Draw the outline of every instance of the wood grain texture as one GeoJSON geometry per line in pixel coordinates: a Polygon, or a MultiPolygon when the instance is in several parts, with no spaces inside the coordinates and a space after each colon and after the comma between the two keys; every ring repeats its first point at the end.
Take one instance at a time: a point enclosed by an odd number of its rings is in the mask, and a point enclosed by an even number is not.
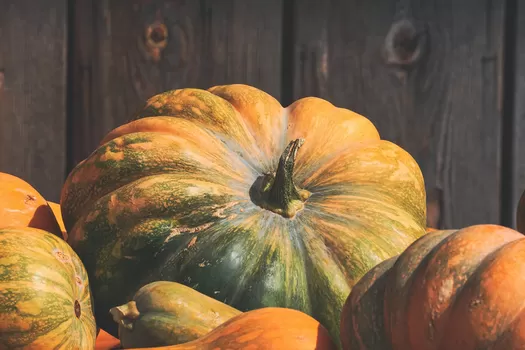
{"type": "Polygon", "coordinates": [[[399,144],[412,154],[421,166],[425,177],[428,197],[428,224],[434,227],[458,228],[477,223],[498,223],[500,219],[500,146],[501,116],[500,103],[503,21],[503,2],[466,0],[462,1],[356,1],[325,1],[307,0],[296,3],[294,13],[295,23],[295,53],[297,64],[294,73],[294,98],[315,95],[328,99],[338,106],[349,108],[370,118],[378,128],[382,137],[399,144]]]}
{"type": "Polygon", "coordinates": [[[146,99],[165,90],[187,87],[207,88],[214,85],[230,83],[246,83],[262,89],[275,97],[280,98],[282,0],[261,1],[253,0],[199,1],[171,0],[131,1],[77,0],[75,10],[76,16],[73,78],[74,94],[74,115],[72,130],[73,153],[69,163],[69,169],[90,154],[105,134],[115,127],[131,119],[138,108],[142,107],[146,99]]]}
{"type": "Polygon", "coordinates": [[[0,170],[22,178],[36,188],[47,200],[58,201],[61,186],[66,174],[66,70],[67,0],[38,1],[22,0],[0,0],[0,170]]]}
{"type": "Polygon", "coordinates": [[[512,176],[510,205],[508,206],[512,212],[512,222],[515,226],[516,218],[516,212],[520,198],[525,189],[525,100],[523,97],[525,93],[525,3],[517,1],[515,24],[514,30],[515,30],[515,56],[514,64],[512,68],[514,81],[514,90],[508,92],[514,94],[513,103],[513,114],[511,117],[511,133],[509,136],[513,137],[512,148],[512,155],[510,159],[512,176]]]}

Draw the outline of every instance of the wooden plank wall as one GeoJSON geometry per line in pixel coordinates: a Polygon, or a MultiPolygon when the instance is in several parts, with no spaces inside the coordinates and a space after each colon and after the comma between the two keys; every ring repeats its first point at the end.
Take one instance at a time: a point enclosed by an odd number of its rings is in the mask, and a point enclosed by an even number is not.
{"type": "Polygon", "coordinates": [[[74,104],[72,161],[73,165],[86,157],[108,131],[130,119],[147,98],[164,90],[186,87],[208,88],[214,85],[238,82],[250,84],[262,89],[278,98],[280,97],[282,0],[177,1],[173,0],[132,1],[128,0],[100,1],[92,0],[77,0],[75,10],[77,19],[74,34],[74,104]]]}
{"type": "MultiPolygon", "coordinates": [[[[512,51],[510,57],[515,59],[508,63],[514,67],[509,72],[509,77],[514,80],[514,84],[509,90],[508,96],[513,107],[510,114],[512,118],[507,129],[506,137],[512,140],[511,146],[506,149],[508,153],[508,161],[510,165],[510,176],[508,188],[511,194],[511,204],[509,211],[514,214],[520,198],[525,188],[525,4],[518,0],[513,0],[517,3],[516,7],[509,9],[509,15],[514,14],[513,22],[515,26],[509,30],[509,34],[516,44],[514,53],[512,51]]],[[[512,221],[516,220],[515,215],[512,216],[512,221]]]]}
{"type": "Polygon", "coordinates": [[[346,0],[330,1],[304,0],[296,7],[295,76],[295,98],[313,94],[323,97],[338,105],[352,109],[370,118],[375,123],[383,137],[402,146],[414,156],[424,173],[428,196],[428,222],[430,226],[461,227],[479,222],[498,223],[500,219],[500,150],[501,114],[500,101],[503,31],[503,1],[454,0],[432,1],[402,1],[380,0],[368,1],[346,0]]]}
{"type": "MultiPolygon", "coordinates": [[[[479,223],[502,223],[513,226],[513,212],[525,180],[525,162],[518,161],[525,129],[523,105],[520,100],[505,98],[515,93],[514,88],[502,89],[509,75],[508,44],[508,4],[516,1],[473,0],[369,1],[345,0],[201,0],[51,0],[44,5],[30,0],[0,0],[0,32],[0,171],[11,172],[28,180],[50,199],[56,200],[66,172],[91,152],[106,132],[131,118],[134,112],[149,96],[165,90],[186,87],[208,88],[213,85],[229,83],[248,83],[269,92],[285,104],[307,95],[320,96],[339,106],[352,109],[368,117],[375,123],[383,137],[399,144],[410,152],[422,167],[427,184],[429,224],[438,227],[459,227],[479,223]],[[505,101],[512,101],[512,108],[504,108],[505,101]],[[509,144],[502,135],[513,138],[509,144]]],[[[515,59],[518,78],[524,76],[525,30],[521,21],[514,19],[518,24],[510,33],[519,38],[515,59]]],[[[525,20],[525,7],[523,3],[513,15],[525,20]]],[[[523,91],[525,82],[516,78],[516,91],[523,91]]]]}
{"type": "Polygon", "coordinates": [[[66,174],[66,69],[67,13],[66,0],[33,1],[29,0],[0,0],[0,170],[23,178],[34,186],[49,200],[57,201],[59,197],[59,190],[66,174]]]}

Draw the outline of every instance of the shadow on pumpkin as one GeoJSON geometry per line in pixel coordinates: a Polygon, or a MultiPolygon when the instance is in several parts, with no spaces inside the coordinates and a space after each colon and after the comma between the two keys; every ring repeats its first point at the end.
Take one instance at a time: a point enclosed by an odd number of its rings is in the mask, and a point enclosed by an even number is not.
{"type": "Polygon", "coordinates": [[[320,324],[317,328],[317,334],[318,334],[315,347],[314,350],[334,350],[336,349],[335,344],[339,343],[339,339],[331,339],[326,328],[320,324]]]}
{"type": "Polygon", "coordinates": [[[40,205],[34,212],[33,216],[29,222],[28,227],[40,229],[50,232],[58,237],[62,238],[61,231],[58,223],[55,218],[51,208],[46,204],[44,205],[40,205]]]}

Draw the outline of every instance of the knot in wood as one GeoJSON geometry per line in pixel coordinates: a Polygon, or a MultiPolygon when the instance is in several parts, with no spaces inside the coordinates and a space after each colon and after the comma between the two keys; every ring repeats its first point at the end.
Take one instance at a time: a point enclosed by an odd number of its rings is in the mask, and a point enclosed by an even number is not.
{"type": "Polygon", "coordinates": [[[413,65],[419,61],[422,55],[425,46],[426,38],[425,31],[421,30],[418,30],[412,21],[407,19],[403,19],[393,23],[389,31],[386,36],[384,44],[384,55],[387,64],[402,68],[407,68],[413,65]]]}
{"type": "Polygon", "coordinates": [[[168,38],[168,30],[165,24],[160,22],[154,22],[146,28],[145,36],[146,46],[148,52],[152,58],[156,61],[160,60],[160,55],[163,49],[167,46],[168,38]]]}

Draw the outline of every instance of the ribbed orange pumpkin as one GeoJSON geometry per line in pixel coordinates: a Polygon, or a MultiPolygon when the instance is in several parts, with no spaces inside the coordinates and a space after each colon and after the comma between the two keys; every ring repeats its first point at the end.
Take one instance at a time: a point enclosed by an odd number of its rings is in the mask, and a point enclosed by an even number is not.
{"type": "Polygon", "coordinates": [[[500,350],[525,349],[525,237],[512,229],[496,225],[477,225],[458,230],[434,231],[426,234],[411,245],[398,257],[391,258],[381,263],[368,272],[354,287],[343,308],[341,324],[341,339],[345,350],[365,350],[380,349],[403,350],[468,350],[483,349],[500,350]]]}
{"type": "Polygon", "coordinates": [[[15,176],[5,173],[0,173],[0,227],[29,227],[41,229],[52,233],[63,238],[62,232],[52,210],[45,199],[42,197],[38,191],[25,181],[15,176]]]}

